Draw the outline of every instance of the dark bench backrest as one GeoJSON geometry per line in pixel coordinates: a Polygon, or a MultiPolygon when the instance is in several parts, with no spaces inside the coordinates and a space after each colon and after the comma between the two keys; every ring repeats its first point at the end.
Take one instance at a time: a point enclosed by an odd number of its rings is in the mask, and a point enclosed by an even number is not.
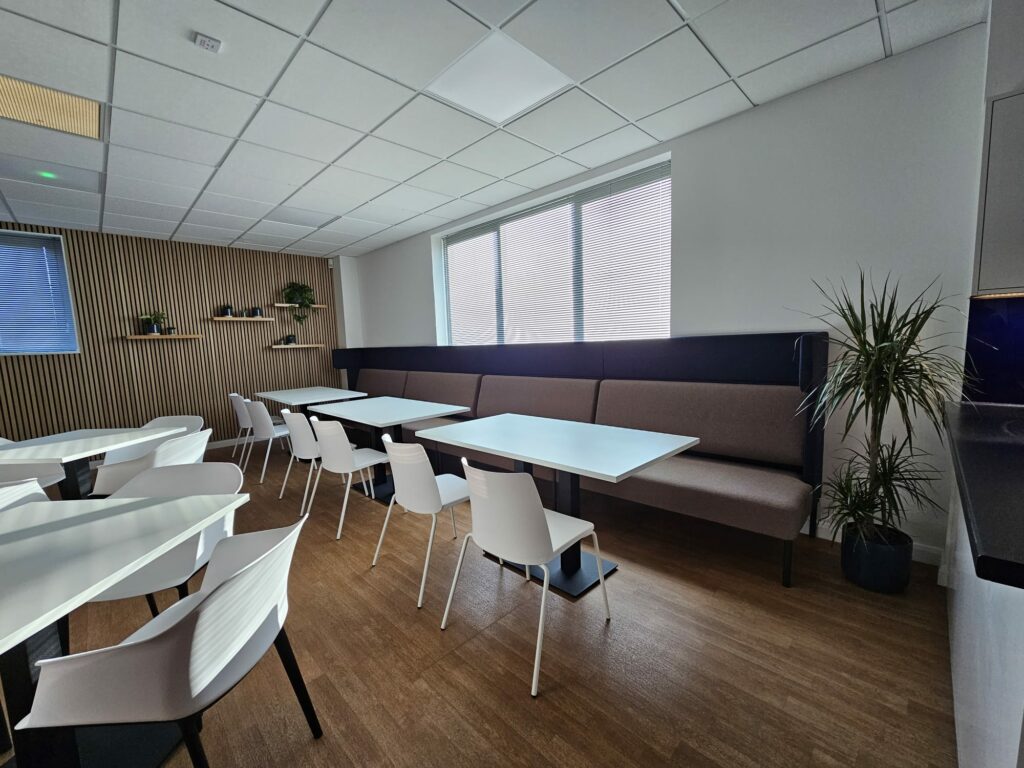
{"type": "Polygon", "coordinates": [[[420,371],[409,371],[405,386],[405,398],[465,406],[471,410],[462,416],[470,418],[476,416],[476,403],[481,379],[480,375],[472,374],[420,371]]]}
{"type": "Polygon", "coordinates": [[[407,375],[406,370],[391,370],[367,368],[359,371],[355,387],[359,391],[364,392],[370,397],[386,396],[397,397],[404,397],[407,375]]]}
{"type": "Polygon", "coordinates": [[[598,386],[598,381],[593,379],[575,379],[517,376],[484,376],[481,383],[477,406],[477,417],[484,417],[506,413],[514,413],[533,416],[590,422],[593,418],[598,386]]]}

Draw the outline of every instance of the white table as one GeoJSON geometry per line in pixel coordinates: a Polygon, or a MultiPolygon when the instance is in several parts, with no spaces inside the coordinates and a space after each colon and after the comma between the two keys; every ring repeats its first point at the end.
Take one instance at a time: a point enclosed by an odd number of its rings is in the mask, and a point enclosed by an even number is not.
{"type": "MultiPolygon", "coordinates": [[[[314,406],[308,409],[316,413],[345,421],[351,421],[369,426],[371,430],[371,446],[384,451],[380,436],[385,430],[395,439],[394,428],[401,425],[434,418],[439,418],[468,412],[470,407],[386,396],[370,398],[363,400],[314,406]]],[[[374,471],[375,498],[383,503],[389,500],[394,488],[387,478],[384,464],[377,464],[374,471]]]]}
{"type": "MultiPolygon", "coordinates": [[[[479,451],[511,459],[515,462],[517,471],[531,471],[533,463],[556,470],[556,510],[579,518],[579,480],[581,476],[617,483],[655,463],[699,444],[699,438],[595,424],[514,414],[503,414],[415,432],[418,437],[457,447],[479,451]]],[[[549,565],[551,572],[551,585],[572,596],[579,596],[598,583],[596,557],[582,552],[578,542],[549,565]]],[[[604,560],[605,572],[610,574],[617,564],[604,560]]]]}
{"type": "Polygon", "coordinates": [[[66,500],[80,499],[88,495],[91,486],[88,459],[93,456],[118,448],[122,448],[160,438],[170,437],[185,432],[185,427],[148,427],[140,428],[83,429],[12,443],[0,447],[0,464],[64,464],[65,480],[60,483],[61,496],[66,500]]]}
{"type": "MultiPolygon", "coordinates": [[[[248,493],[168,499],[97,499],[30,503],[0,512],[0,674],[12,727],[29,713],[34,689],[30,671],[35,660],[62,652],[52,625],[101,592],[222,518],[249,500],[248,493]]],[[[112,728],[59,732],[30,730],[13,732],[18,768],[106,765],[113,764],[103,750],[116,749],[129,742],[110,738],[112,728]]],[[[124,730],[127,739],[139,748],[152,749],[156,766],[181,739],[176,725],[152,724],[124,730]]]]}
{"type": "Polygon", "coordinates": [[[299,388],[255,393],[256,396],[292,407],[304,407],[314,404],[348,400],[366,397],[366,393],[344,389],[318,386],[314,387],[299,388]]]}

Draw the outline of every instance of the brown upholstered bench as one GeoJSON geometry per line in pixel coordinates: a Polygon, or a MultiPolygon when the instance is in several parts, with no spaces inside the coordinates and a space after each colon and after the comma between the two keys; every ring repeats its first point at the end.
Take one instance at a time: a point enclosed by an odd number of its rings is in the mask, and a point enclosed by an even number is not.
{"type": "Polygon", "coordinates": [[[446,417],[424,420],[403,426],[405,441],[415,440],[414,430],[447,425],[461,420],[474,417],[481,378],[480,374],[416,371],[409,371],[406,382],[404,398],[463,406],[469,408],[469,412],[453,417],[446,417]]]}

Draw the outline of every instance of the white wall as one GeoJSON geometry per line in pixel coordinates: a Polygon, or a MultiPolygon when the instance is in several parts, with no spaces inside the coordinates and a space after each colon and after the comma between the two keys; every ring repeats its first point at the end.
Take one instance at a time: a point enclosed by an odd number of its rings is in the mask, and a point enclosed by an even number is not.
{"type": "MultiPolygon", "coordinates": [[[[818,311],[820,302],[810,281],[856,279],[858,264],[881,278],[890,271],[910,291],[937,277],[964,308],[970,288],[982,141],[986,40],[985,26],[979,25],[738,115],[661,146],[671,151],[673,168],[672,333],[678,335],[804,329],[821,325],[801,313],[818,311]]],[[[430,235],[423,234],[359,258],[365,345],[436,344],[430,235]]],[[[918,557],[936,561],[944,539],[944,517],[931,515],[916,519],[907,529],[919,543],[918,557]]],[[[952,343],[963,343],[964,320],[956,317],[949,326],[952,343]]],[[[936,442],[921,445],[935,453],[941,469],[944,453],[936,442]]],[[[837,443],[834,429],[825,450],[831,455],[837,443]]],[[[947,485],[937,488],[937,498],[949,498],[947,485]]]]}

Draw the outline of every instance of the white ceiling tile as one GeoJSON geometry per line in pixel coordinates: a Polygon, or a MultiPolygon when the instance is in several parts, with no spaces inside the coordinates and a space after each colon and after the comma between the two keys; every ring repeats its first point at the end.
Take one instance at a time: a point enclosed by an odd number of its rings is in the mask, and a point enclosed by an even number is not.
{"type": "Polygon", "coordinates": [[[413,91],[306,42],[286,70],[272,92],[271,98],[275,101],[362,131],[370,131],[412,96],[413,91]]]}
{"type": "MultiPolygon", "coordinates": [[[[361,239],[367,235],[356,235],[339,232],[334,232],[320,229],[308,236],[305,241],[315,242],[328,247],[333,250],[361,239]]],[[[378,225],[373,225],[382,229],[386,225],[378,225]]]]}
{"type": "Polygon", "coordinates": [[[372,248],[379,248],[397,242],[410,236],[411,233],[405,232],[396,227],[392,227],[382,232],[369,237],[359,242],[360,246],[372,248]]]}
{"type": "Polygon", "coordinates": [[[237,242],[247,245],[261,245],[278,249],[293,242],[297,238],[285,236],[262,234],[248,232],[237,242]]]}
{"type": "Polygon", "coordinates": [[[739,78],[739,84],[755,103],[762,103],[883,58],[884,52],[880,30],[875,19],[851,30],[809,47],[739,78]]]}
{"type": "Polygon", "coordinates": [[[887,11],[892,11],[909,3],[916,0],[884,0],[884,6],[887,11]]]}
{"type": "Polygon", "coordinates": [[[336,164],[343,167],[371,174],[396,181],[403,181],[436,163],[437,158],[372,136],[368,136],[338,160],[336,164]]]}
{"type": "Polygon", "coordinates": [[[177,227],[178,222],[167,221],[133,216],[121,214],[104,212],[103,225],[104,231],[111,227],[144,232],[159,233],[169,236],[177,227]]]}
{"type": "Polygon", "coordinates": [[[40,21],[105,43],[109,41],[113,17],[112,8],[113,0],[88,0],[88,2],[69,2],[65,0],[3,0],[2,4],[5,9],[12,10],[40,21]]]}
{"type": "Polygon", "coordinates": [[[421,212],[431,209],[450,201],[451,197],[434,192],[406,185],[400,185],[380,195],[373,202],[397,208],[421,212]]]}
{"type": "Polygon", "coordinates": [[[410,185],[451,196],[460,196],[493,183],[497,179],[487,174],[446,161],[444,161],[421,173],[409,180],[410,185]]]}
{"type": "Polygon", "coordinates": [[[695,21],[693,25],[716,56],[734,76],[741,75],[871,18],[877,11],[874,0],[777,0],[767,3],[762,0],[731,0],[718,6],[695,21]]]}
{"type": "Polygon", "coordinates": [[[0,145],[5,153],[97,171],[103,171],[103,142],[11,120],[0,119],[0,145]]]}
{"type": "Polygon", "coordinates": [[[324,255],[337,250],[340,246],[333,244],[303,239],[286,248],[285,251],[295,253],[304,253],[314,255],[324,255]]]}
{"type": "Polygon", "coordinates": [[[188,214],[184,221],[188,224],[193,225],[220,229],[226,232],[234,232],[236,236],[247,230],[256,223],[259,219],[203,210],[194,207],[188,214]]]}
{"type": "Polygon", "coordinates": [[[220,194],[206,191],[195,201],[195,208],[200,210],[256,219],[261,217],[274,207],[274,205],[261,201],[220,194]]]}
{"type": "Polygon", "coordinates": [[[538,0],[504,27],[504,31],[537,53],[577,81],[581,81],[684,23],[666,0],[538,0]]]}
{"type": "Polygon", "coordinates": [[[175,234],[174,240],[182,239],[211,242],[222,244],[230,243],[238,237],[240,233],[236,230],[232,230],[200,225],[186,222],[179,227],[175,234]]]}
{"type": "Polygon", "coordinates": [[[145,180],[117,176],[112,174],[108,174],[106,184],[106,195],[172,206],[186,207],[192,204],[197,195],[197,190],[145,180]]]}
{"type": "Polygon", "coordinates": [[[705,93],[673,106],[642,120],[638,123],[643,130],[664,141],[684,134],[750,108],[750,103],[738,88],[732,83],[727,83],[705,93]]]}
{"type": "Polygon", "coordinates": [[[728,80],[728,76],[690,29],[682,29],[661,40],[586,82],[585,87],[600,99],[631,119],[637,119],[693,96],[728,80]]]}
{"type": "Polygon", "coordinates": [[[230,247],[240,249],[270,252],[278,252],[281,250],[281,246],[245,241],[239,241],[232,243],[230,247]]]}
{"type": "Polygon", "coordinates": [[[549,185],[585,171],[585,167],[562,157],[556,156],[509,177],[509,181],[534,189],[538,189],[549,185]]]}
{"type": "Polygon", "coordinates": [[[118,235],[151,239],[166,240],[170,238],[170,233],[136,230],[104,224],[103,229],[104,233],[112,235],[118,235]]]}
{"type": "Polygon", "coordinates": [[[490,206],[500,203],[531,191],[526,187],[503,180],[475,192],[467,196],[468,200],[490,206]]]}
{"type": "Polygon", "coordinates": [[[448,65],[487,33],[487,28],[444,0],[388,0],[384,2],[367,2],[363,0],[334,0],[323,15],[310,36],[312,40],[333,51],[415,88],[423,87],[448,65]]]}
{"type": "Polygon", "coordinates": [[[454,0],[464,9],[484,22],[493,26],[498,26],[509,18],[516,11],[526,4],[528,0],[454,0]]]}
{"type": "Polygon", "coordinates": [[[296,34],[306,33],[323,4],[323,0],[289,0],[285,2],[278,0],[224,0],[227,4],[248,12],[253,15],[296,34]]]}
{"type": "Polygon", "coordinates": [[[567,158],[592,168],[602,165],[658,143],[641,130],[632,125],[628,125],[564,153],[567,158]]]}
{"type": "Polygon", "coordinates": [[[435,216],[429,213],[424,213],[391,228],[406,234],[414,234],[442,227],[448,224],[450,220],[444,217],[435,216]]]}
{"type": "Polygon", "coordinates": [[[507,35],[495,29],[470,51],[456,61],[428,86],[428,91],[463,109],[499,125],[572,84],[571,80],[563,73],[507,35]]]}
{"type": "Polygon", "coordinates": [[[413,210],[394,207],[374,202],[370,202],[352,211],[352,216],[384,224],[395,224],[412,218],[421,212],[413,210]]]}
{"type": "Polygon", "coordinates": [[[335,233],[348,234],[361,238],[375,233],[384,229],[386,225],[381,223],[353,217],[342,217],[324,226],[315,236],[319,238],[323,233],[335,233]]]}
{"type": "Polygon", "coordinates": [[[180,206],[172,206],[146,202],[139,200],[115,197],[108,194],[104,200],[104,213],[116,213],[145,218],[179,222],[185,215],[188,208],[180,206]]]}
{"type": "Polygon", "coordinates": [[[117,39],[118,47],[170,66],[258,95],[263,95],[280,72],[298,42],[298,38],[214,0],[120,0],[117,39]],[[225,41],[218,53],[207,51],[195,44],[194,37],[197,32],[225,41]]]}
{"type": "Polygon", "coordinates": [[[159,178],[163,183],[198,189],[204,185],[214,171],[215,167],[150,153],[115,145],[109,147],[107,169],[109,173],[121,176],[146,179],[159,178]]]}
{"type": "Polygon", "coordinates": [[[325,167],[323,163],[254,144],[238,141],[221,164],[220,173],[243,174],[297,186],[303,184],[325,167]]]}
{"type": "Polygon", "coordinates": [[[378,195],[394,186],[394,182],[340,167],[330,166],[321,174],[307,184],[288,201],[289,206],[328,213],[341,214],[378,195]]]}
{"type": "Polygon", "coordinates": [[[97,171],[59,164],[54,162],[36,160],[8,154],[0,154],[0,177],[44,185],[94,192],[101,192],[101,174],[97,171]]]}
{"type": "Polygon", "coordinates": [[[451,220],[462,218],[478,212],[488,207],[483,204],[474,202],[464,199],[457,199],[430,211],[430,215],[437,217],[442,217],[451,220]]]}
{"type": "Polygon", "coordinates": [[[222,169],[215,173],[207,187],[209,191],[232,197],[241,197],[245,195],[245,199],[255,199],[259,202],[272,204],[268,207],[275,207],[296,191],[298,186],[281,181],[264,178],[260,178],[243,173],[226,171],[222,169]]]}
{"type": "Polygon", "coordinates": [[[312,211],[286,206],[280,206],[264,215],[268,220],[314,228],[321,226],[334,216],[320,212],[312,211]]]}
{"type": "Polygon", "coordinates": [[[452,156],[451,161],[494,176],[503,177],[519,171],[551,157],[551,153],[517,137],[503,131],[497,131],[452,156]]]}
{"type": "Polygon", "coordinates": [[[494,129],[486,123],[420,94],[373,133],[380,137],[440,157],[446,157],[482,137],[494,129]]]}
{"type": "Polygon", "coordinates": [[[230,136],[236,136],[258,105],[257,98],[230,88],[162,66],[123,52],[117,52],[114,79],[114,105],[171,121],[230,136]]]}
{"type": "Polygon", "coordinates": [[[110,141],[114,144],[209,165],[218,165],[233,142],[231,138],[135,113],[113,108],[111,112],[110,141]]]}
{"type": "Polygon", "coordinates": [[[700,16],[728,0],[670,0],[681,11],[687,20],[691,20],[700,16]]]}
{"type": "Polygon", "coordinates": [[[373,252],[376,249],[372,247],[356,244],[348,247],[339,252],[342,255],[353,257],[361,256],[365,254],[373,252]]]}
{"type": "Polygon", "coordinates": [[[984,0],[918,0],[887,15],[893,53],[899,53],[961,29],[986,20],[988,3],[984,0]]]}
{"type": "Polygon", "coordinates": [[[0,191],[8,200],[18,200],[85,209],[99,210],[101,197],[99,193],[26,182],[4,179],[0,179],[0,191]]]}
{"type": "Polygon", "coordinates": [[[626,121],[588,95],[577,89],[573,89],[511,123],[508,130],[555,152],[561,152],[609,132],[623,125],[626,121]]]}
{"type": "Polygon", "coordinates": [[[314,231],[315,227],[302,226],[267,220],[263,220],[254,225],[244,236],[249,239],[252,235],[269,235],[277,237],[286,237],[293,241],[306,236],[314,231]]]}
{"type": "Polygon", "coordinates": [[[20,222],[62,226],[77,227],[81,225],[95,227],[99,225],[99,210],[86,209],[17,200],[8,200],[11,209],[20,222]]]}
{"type": "Polygon", "coordinates": [[[8,76],[100,101],[106,101],[109,78],[110,56],[106,46],[19,16],[0,10],[0,49],[3,53],[2,72],[8,76]]]}
{"type": "Polygon", "coordinates": [[[356,142],[364,134],[332,122],[270,102],[265,102],[241,137],[247,141],[305,157],[327,162],[331,162],[356,142]]]}

